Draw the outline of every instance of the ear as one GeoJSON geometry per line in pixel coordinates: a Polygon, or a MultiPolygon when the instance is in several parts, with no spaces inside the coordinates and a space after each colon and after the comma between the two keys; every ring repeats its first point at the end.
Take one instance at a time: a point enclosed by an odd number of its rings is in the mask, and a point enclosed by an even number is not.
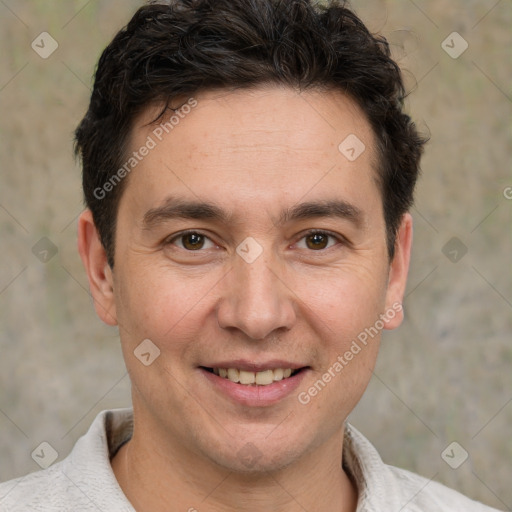
{"type": "Polygon", "coordinates": [[[87,209],[80,215],[78,223],[78,250],[88,276],[89,286],[93,299],[96,312],[102,321],[111,326],[117,325],[117,321],[113,285],[113,276],[112,271],[108,263],[106,252],[100,240],[99,234],[94,222],[91,211],[87,209]]]}
{"type": "Polygon", "coordinates": [[[404,314],[402,305],[408,274],[413,235],[412,218],[410,214],[406,212],[402,219],[395,243],[395,252],[392,260],[390,266],[386,296],[386,311],[394,311],[396,314],[386,322],[385,329],[393,329],[397,327],[402,323],[404,314]]]}

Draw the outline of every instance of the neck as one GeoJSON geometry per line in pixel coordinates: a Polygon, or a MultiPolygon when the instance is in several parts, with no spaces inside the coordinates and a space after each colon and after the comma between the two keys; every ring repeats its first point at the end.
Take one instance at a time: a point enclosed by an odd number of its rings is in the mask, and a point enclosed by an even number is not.
{"type": "Polygon", "coordinates": [[[114,473],[124,493],[138,512],[183,512],[204,512],[208,511],[223,512],[272,510],[278,512],[302,512],[306,510],[336,510],[342,512],[355,512],[357,503],[356,488],[342,467],[343,432],[339,433],[330,440],[285,468],[275,472],[236,473],[223,468],[207,458],[161,441],[158,435],[145,435],[143,428],[138,428],[135,420],[132,439],[121,448],[112,461],[114,473]]]}

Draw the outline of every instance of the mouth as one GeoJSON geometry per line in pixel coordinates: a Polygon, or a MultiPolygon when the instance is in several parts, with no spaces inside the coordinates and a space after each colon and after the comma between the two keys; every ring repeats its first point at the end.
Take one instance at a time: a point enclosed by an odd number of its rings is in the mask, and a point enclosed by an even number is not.
{"type": "Polygon", "coordinates": [[[208,393],[212,392],[216,395],[224,397],[240,405],[254,407],[268,407],[279,403],[283,400],[292,396],[298,387],[307,377],[311,370],[311,366],[305,366],[282,360],[276,360],[259,363],[243,360],[218,362],[210,366],[199,366],[198,369],[208,384],[208,393]]]}
{"type": "Polygon", "coordinates": [[[283,381],[290,378],[307,369],[307,367],[291,369],[293,368],[284,368],[264,369],[260,371],[253,371],[236,368],[219,368],[215,367],[211,368],[202,366],[201,369],[237,384],[248,386],[268,386],[276,382],[283,381]]]}

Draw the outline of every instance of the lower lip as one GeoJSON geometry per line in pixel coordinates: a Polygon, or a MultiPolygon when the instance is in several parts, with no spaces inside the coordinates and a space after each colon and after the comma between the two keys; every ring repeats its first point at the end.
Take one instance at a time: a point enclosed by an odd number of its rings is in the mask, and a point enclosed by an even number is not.
{"type": "Polygon", "coordinates": [[[255,407],[261,407],[273,405],[293,393],[298,387],[308,371],[306,367],[294,375],[283,380],[274,382],[268,385],[246,385],[235,383],[228,379],[217,375],[202,368],[198,368],[202,373],[215,388],[236,402],[243,405],[255,407]]]}

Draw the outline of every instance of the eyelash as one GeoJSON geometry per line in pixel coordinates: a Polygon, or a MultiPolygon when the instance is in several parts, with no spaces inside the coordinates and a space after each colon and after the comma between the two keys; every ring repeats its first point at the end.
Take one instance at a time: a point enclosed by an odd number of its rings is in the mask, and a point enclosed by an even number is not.
{"type": "MultiPolygon", "coordinates": [[[[334,245],[342,244],[343,245],[348,245],[348,240],[341,236],[333,233],[329,231],[316,229],[311,229],[305,233],[300,237],[296,243],[310,236],[315,235],[323,235],[336,240],[337,244],[334,245]]],[[[190,234],[196,234],[206,238],[215,244],[215,242],[208,236],[199,231],[195,230],[186,230],[168,239],[163,243],[166,245],[171,245],[177,240],[190,234]]],[[[330,249],[335,246],[331,246],[324,249],[315,250],[311,250],[311,252],[322,252],[326,251],[330,249]]],[[[190,253],[197,252],[202,252],[202,249],[201,249],[195,251],[183,249],[190,253]]]]}

